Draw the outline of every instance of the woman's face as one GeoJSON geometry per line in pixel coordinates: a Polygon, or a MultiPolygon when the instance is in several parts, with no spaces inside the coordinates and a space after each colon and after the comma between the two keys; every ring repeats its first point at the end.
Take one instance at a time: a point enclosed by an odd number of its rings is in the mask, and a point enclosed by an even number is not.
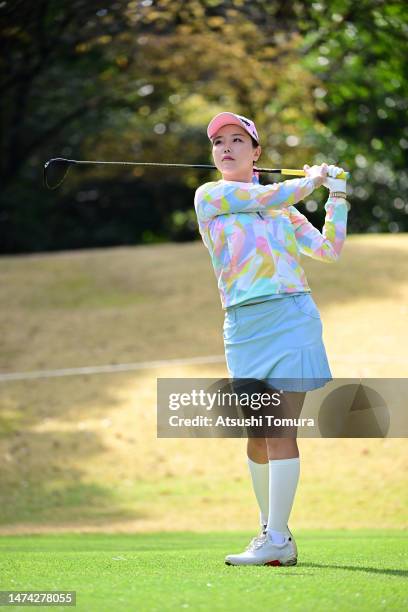
{"type": "Polygon", "coordinates": [[[241,127],[233,124],[222,126],[212,139],[213,144],[212,151],[214,162],[217,168],[222,174],[224,180],[251,182],[253,173],[253,162],[258,160],[262,151],[259,145],[255,148],[253,147],[252,140],[248,133],[241,127]]]}

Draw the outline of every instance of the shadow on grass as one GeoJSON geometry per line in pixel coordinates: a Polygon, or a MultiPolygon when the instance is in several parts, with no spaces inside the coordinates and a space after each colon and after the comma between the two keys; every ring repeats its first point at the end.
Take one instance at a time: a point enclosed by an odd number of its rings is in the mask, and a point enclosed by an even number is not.
{"type": "Polygon", "coordinates": [[[387,575],[400,577],[404,578],[408,576],[408,571],[406,570],[379,568],[359,566],[341,565],[322,564],[312,563],[300,563],[297,567],[306,568],[331,569],[335,569],[351,571],[356,572],[362,572],[374,574],[387,575]]]}
{"type": "MultiPolygon", "coordinates": [[[[67,522],[80,525],[82,521],[98,523],[108,520],[125,520],[145,518],[145,514],[122,506],[123,502],[112,486],[106,486],[100,482],[91,482],[85,468],[90,461],[97,461],[99,455],[107,451],[97,435],[90,431],[68,432],[64,431],[42,432],[34,432],[27,429],[9,439],[6,448],[6,453],[10,460],[7,472],[3,471],[0,481],[0,526],[13,525],[21,523],[37,525],[46,524],[48,528],[67,522]],[[72,456],[84,466],[84,471],[69,464],[68,461],[72,456]]],[[[2,439],[0,447],[4,447],[6,441],[2,439]]]]}

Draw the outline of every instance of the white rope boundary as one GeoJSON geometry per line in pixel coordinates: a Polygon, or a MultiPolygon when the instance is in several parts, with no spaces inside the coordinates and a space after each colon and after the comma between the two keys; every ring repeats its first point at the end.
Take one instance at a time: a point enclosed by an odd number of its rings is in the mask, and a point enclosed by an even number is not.
{"type": "MultiPolygon", "coordinates": [[[[225,355],[211,355],[206,356],[152,361],[116,364],[70,368],[42,370],[23,372],[0,373],[0,382],[60,377],[82,375],[91,375],[95,374],[134,371],[146,369],[152,369],[172,366],[219,363],[225,363],[225,355]]],[[[329,354],[330,359],[342,362],[347,362],[363,366],[369,364],[376,364],[392,363],[392,358],[383,355],[376,357],[361,355],[355,355],[353,356],[329,354]]],[[[398,359],[398,364],[408,364],[408,359],[398,359]]]]}
{"type": "Polygon", "coordinates": [[[225,362],[225,358],[222,354],[204,357],[192,357],[188,358],[129,363],[104,365],[98,366],[90,366],[49,370],[42,370],[27,372],[22,372],[0,373],[0,382],[46,378],[82,375],[131,371],[146,369],[151,369],[171,366],[216,363],[225,362]]]}

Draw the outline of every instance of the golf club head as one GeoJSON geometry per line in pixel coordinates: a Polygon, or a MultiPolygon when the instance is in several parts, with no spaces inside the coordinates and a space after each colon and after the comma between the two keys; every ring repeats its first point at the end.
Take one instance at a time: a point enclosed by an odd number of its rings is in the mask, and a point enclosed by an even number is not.
{"type": "Polygon", "coordinates": [[[71,161],[63,158],[54,158],[47,161],[44,165],[44,183],[47,188],[51,190],[55,190],[61,185],[65,178],[71,166],[71,161]]]}

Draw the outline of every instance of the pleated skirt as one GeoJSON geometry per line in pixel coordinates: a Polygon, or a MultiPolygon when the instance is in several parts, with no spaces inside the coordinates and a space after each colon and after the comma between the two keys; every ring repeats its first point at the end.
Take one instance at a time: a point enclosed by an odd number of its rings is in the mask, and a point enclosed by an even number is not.
{"type": "Polygon", "coordinates": [[[322,336],[322,323],[319,311],[310,293],[288,295],[253,304],[229,307],[225,312],[223,332],[225,355],[230,378],[248,378],[266,381],[271,387],[285,391],[295,391],[302,392],[312,390],[323,386],[333,379],[329,365],[322,336]]]}

